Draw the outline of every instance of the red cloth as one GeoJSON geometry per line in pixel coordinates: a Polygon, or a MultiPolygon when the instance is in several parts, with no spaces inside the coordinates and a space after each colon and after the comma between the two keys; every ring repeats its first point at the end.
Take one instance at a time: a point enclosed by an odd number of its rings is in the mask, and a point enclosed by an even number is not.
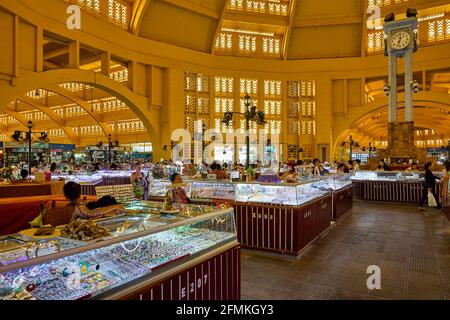
{"type": "Polygon", "coordinates": [[[33,201],[12,203],[7,203],[0,204],[0,235],[6,235],[19,232],[21,230],[29,228],[30,226],[28,222],[31,221],[39,215],[40,211],[40,205],[46,201],[38,200],[33,201]]]}

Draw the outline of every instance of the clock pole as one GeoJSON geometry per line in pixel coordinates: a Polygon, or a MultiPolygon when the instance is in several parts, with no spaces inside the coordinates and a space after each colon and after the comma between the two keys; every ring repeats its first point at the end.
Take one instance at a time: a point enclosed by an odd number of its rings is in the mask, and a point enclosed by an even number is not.
{"type": "Polygon", "coordinates": [[[388,119],[389,123],[393,123],[397,121],[397,57],[393,54],[389,54],[389,69],[388,73],[389,93],[389,106],[388,119]]]}
{"type": "Polygon", "coordinates": [[[413,102],[413,91],[418,92],[418,84],[413,81],[412,58],[413,53],[417,51],[417,29],[418,25],[417,12],[415,9],[408,9],[406,14],[407,18],[395,21],[395,17],[392,13],[385,17],[385,23],[383,27],[385,35],[385,54],[389,59],[389,82],[384,88],[385,93],[389,96],[388,145],[385,153],[388,159],[404,162],[406,159],[413,160],[417,158],[417,152],[414,141],[413,102]],[[404,70],[405,110],[404,120],[397,121],[397,59],[403,58],[405,66],[404,70]]]}
{"type": "Polygon", "coordinates": [[[405,58],[404,56],[405,64],[405,86],[404,84],[405,90],[405,122],[412,122],[413,120],[413,104],[412,83],[413,79],[412,60],[412,50],[407,50],[405,53],[405,58]]]}
{"type": "Polygon", "coordinates": [[[413,83],[412,56],[413,52],[417,51],[417,33],[418,21],[417,17],[409,17],[398,21],[389,21],[384,24],[384,32],[386,36],[385,43],[385,56],[389,56],[389,83],[386,92],[389,96],[389,123],[393,123],[397,122],[396,112],[397,110],[397,59],[404,57],[405,69],[405,117],[404,122],[413,122],[413,110],[412,87],[413,83]]]}

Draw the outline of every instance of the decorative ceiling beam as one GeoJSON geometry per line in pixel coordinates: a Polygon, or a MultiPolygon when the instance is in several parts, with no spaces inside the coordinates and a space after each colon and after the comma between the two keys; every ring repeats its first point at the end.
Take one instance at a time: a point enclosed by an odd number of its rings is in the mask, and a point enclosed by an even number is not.
{"type": "Polygon", "coordinates": [[[78,97],[69,91],[57,85],[51,85],[44,88],[46,90],[51,91],[60,95],[64,97],[83,108],[98,124],[102,129],[106,137],[110,134],[113,134],[109,126],[105,123],[104,123],[102,118],[100,114],[92,111],[92,107],[89,103],[82,99],[78,97]]]}
{"type": "Polygon", "coordinates": [[[20,113],[13,110],[8,107],[2,109],[3,112],[13,117],[14,118],[22,125],[26,128],[27,128],[28,120],[21,114],[20,113]]]}
{"type": "Polygon", "coordinates": [[[224,17],[228,4],[229,0],[226,0],[222,9],[221,15],[219,20],[217,26],[213,39],[213,41],[211,47],[211,54],[213,54],[215,49],[215,45],[217,40],[217,38],[221,30],[224,17]]]}
{"type": "Polygon", "coordinates": [[[133,3],[132,14],[129,29],[135,35],[139,35],[143,17],[150,2],[150,0],[137,0],[133,3]]]}
{"type": "Polygon", "coordinates": [[[62,129],[68,138],[72,143],[76,144],[79,142],[77,137],[73,134],[73,132],[70,127],[66,126],[65,120],[54,111],[43,104],[33,99],[26,97],[18,99],[18,100],[42,112],[47,115],[50,119],[62,129]]]}
{"type": "Polygon", "coordinates": [[[289,17],[270,14],[252,13],[232,12],[225,10],[223,19],[225,20],[236,21],[244,23],[250,23],[266,25],[272,25],[286,27],[289,23],[289,17]]]}
{"type": "Polygon", "coordinates": [[[363,19],[362,24],[361,43],[361,57],[365,57],[367,52],[367,16],[368,0],[363,0],[362,15],[363,19]]]}
{"type": "Polygon", "coordinates": [[[54,63],[47,61],[43,61],[43,64],[46,68],[51,69],[58,69],[62,68],[62,67],[54,63]]]}
{"type": "Polygon", "coordinates": [[[395,4],[389,6],[381,7],[381,14],[383,19],[385,15],[386,15],[392,12],[402,13],[406,13],[406,9],[412,7],[418,10],[436,7],[440,6],[447,5],[449,4],[448,0],[414,0],[412,4],[411,1],[395,4]]]}
{"type": "Polygon", "coordinates": [[[69,53],[69,49],[68,47],[64,47],[64,48],[57,49],[46,53],[44,53],[44,60],[46,60],[61,56],[62,55],[69,53]]]}
{"type": "Polygon", "coordinates": [[[288,55],[288,51],[291,35],[292,28],[294,21],[297,2],[297,0],[291,0],[290,4],[289,15],[289,22],[284,34],[282,46],[282,56],[283,60],[287,60],[288,55]]]}
{"type": "Polygon", "coordinates": [[[304,27],[323,26],[344,25],[357,24],[362,24],[364,19],[360,16],[355,17],[333,17],[325,18],[327,17],[307,18],[301,18],[297,20],[293,25],[294,28],[304,27]]]}
{"type": "Polygon", "coordinates": [[[86,65],[92,63],[97,62],[101,60],[101,54],[99,55],[94,56],[81,60],[80,61],[80,66],[86,65]]]}
{"type": "Polygon", "coordinates": [[[198,14],[212,18],[218,20],[220,19],[221,13],[217,12],[216,11],[206,7],[190,1],[186,0],[159,0],[161,1],[169,4],[189,11],[198,14]]]}

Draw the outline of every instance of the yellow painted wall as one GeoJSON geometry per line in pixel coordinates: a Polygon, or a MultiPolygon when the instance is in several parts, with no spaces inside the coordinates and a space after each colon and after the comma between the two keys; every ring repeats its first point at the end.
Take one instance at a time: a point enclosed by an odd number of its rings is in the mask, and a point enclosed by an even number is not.
{"type": "MultiPolygon", "coordinates": [[[[387,72],[387,60],[382,54],[365,57],[295,60],[253,59],[212,55],[138,37],[92,15],[82,13],[82,31],[69,31],[65,25],[65,2],[57,0],[26,1],[22,0],[12,1],[0,0],[0,29],[2,33],[0,40],[0,108],[28,90],[34,89],[42,77],[38,74],[32,74],[32,70],[40,70],[42,53],[39,45],[42,41],[42,30],[96,49],[128,62],[130,79],[127,87],[119,92],[112,82],[104,83],[106,89],[131,103],[135,103],[134,109],[150,131],[150,138],[154,145],[155,159],[170,157],[170,148],[166,151],[161,150],[164,145],[170,146],[170,134],[174,129],[184,127],[184,70],[216,76],[228,76],[236,78],[250,78],[279,80],[316,80],[316,115],[317,134],[313,143],[329,145],[331,154],[337,139],[354,121],[353,113],[362,114],[372,111],[364,102],[364,83],[366,78],[384,76],[387,72]],[[19,40],[16,51],[15,37],[19,40]]],[[[414,71],[423,71],[448,68],[450,64],[450,42],[420,49],[414,57],[414,71]]],[[[324,39],[312,31],[305,33],[299,29],[299,43],[308,40],[308,51],[297,51],[299,56],[327,54],[324,39]]],[[[325,33],[333,39],[334,51],[340,44],[353,56],[360,49],[360,45],[347,43],[339,37],[341,29],[329,27],[325,33]]],[[[296,143],[296,136],[289,136],[284,132],[281,143],[296,143]]],[[[58,77],[50,79],[55,83],[68,81],[61,72],[58,77]]],[[[191,33],[195,37],[204,37],[201,33],[191,33]]],[[[357,6],[352,9],[356,14],[361,7],[357,6]]],[[[311,12],[312,17],[324,12],[311,12]]],[[[353,1],[345,1],[351,8],[353,1]]],[[[306,13],[313,9],[306,7],[306,13]]],[[[88,78],[83,73],[80,78],[88,78]]],[[[284,107],[284,120],[286,111],[284,107]]]]}

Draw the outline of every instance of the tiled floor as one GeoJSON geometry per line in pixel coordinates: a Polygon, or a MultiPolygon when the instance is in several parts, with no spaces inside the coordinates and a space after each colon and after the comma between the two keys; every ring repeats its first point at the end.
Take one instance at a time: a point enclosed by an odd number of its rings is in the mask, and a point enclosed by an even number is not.
{"type": "Polygon", "coordinates": [[[354,202],[353,212],[331,228],[330,232],[310,246],[298,260],[288,259],[278,255],[257,254],[246,250],[242,255],[242,299],[450,299],[450,225],[443,214],[434,208],[423,212],[417,211],[416,207],[381,203],[354,202]],[[366,285],[366,281],[369,276],[366,272],[369,265],[378,265],[381,270],[381,289],[369,290],[366,285]]]}

